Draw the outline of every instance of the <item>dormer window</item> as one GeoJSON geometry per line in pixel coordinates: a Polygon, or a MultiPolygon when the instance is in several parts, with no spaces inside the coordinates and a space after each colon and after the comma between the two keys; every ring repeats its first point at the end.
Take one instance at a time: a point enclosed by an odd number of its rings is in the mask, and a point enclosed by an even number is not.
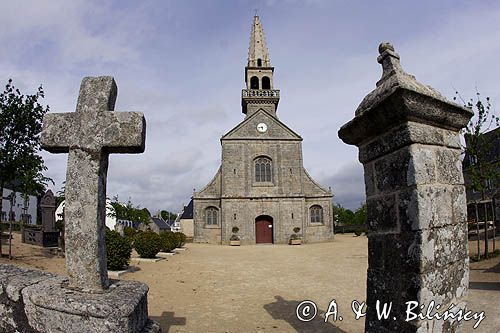
{"type": "Polygon", "coordinates": [[[259,57],[257,60],[257,65],[258,67],[262,67],[262,61],[259,57]]]}

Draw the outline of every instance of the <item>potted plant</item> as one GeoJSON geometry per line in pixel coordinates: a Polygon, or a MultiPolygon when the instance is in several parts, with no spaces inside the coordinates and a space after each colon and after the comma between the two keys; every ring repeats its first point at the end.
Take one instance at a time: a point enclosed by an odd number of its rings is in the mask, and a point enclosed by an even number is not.
{"type": "Polygon", "coordinates": [[[233,246],[240,246],[240,239],[238,235],[236,234],[239,232],[239,228],[235,226],[232,228],[232,232],[233,234],[230,238],[230,245],[233,246]]]}
{"type": "Polygon", "coordinates": [[[290,240],[290,245],[301,245],[301,238],[299,234],[298,234],[300,231],[301,230],[300,227],[294,227],[293,229],[294,233],[291,235],[290,240]]]}

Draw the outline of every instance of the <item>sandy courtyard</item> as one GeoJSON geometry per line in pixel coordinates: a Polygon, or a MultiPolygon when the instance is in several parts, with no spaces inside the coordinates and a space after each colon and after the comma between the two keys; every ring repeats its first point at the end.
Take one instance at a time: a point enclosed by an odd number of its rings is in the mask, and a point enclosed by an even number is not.
{"type": "MultiPolygon", "coordinates": [[[[297,246],[277,245],[265,245],[234,247],[197,244],[187,244],[187,250],[165,260],[155,263],[131,263],[140,270],[125,274],[121,278],[145,282],[150,286],[149,299],[149,316],[160,323],[164,332],[363,332],[364,319],[355,320],[351,307],[352,300],[365,301],[367,258],[367,238],[348,235],[336,235],[335,242],[297,246]],[[318,316],[310,322],[302,322],[297,319],[295,313],[296,306],[303,300],[313,301],[318,307],[318,316]],[[344,320],[324,323],[320,314],[324,314],[333,298],[337,302],[339,314],[344,320]]],[[[486,318],[475,332],[497,332],[500,328],[500,257],[492,260],[471,264],[471,286],[468,308],[474,311],[485,311],[486,318]]],[[[18,243],[20,235],[16,235],[13,251],[15,258],[11,263],[64,274],[64,259],[51,256],[48,252],[34,246],[18,243]]],[[[465,325],[465,332],[472,332],[473,321],[465,325]]],[[[0,262],[9,262],[4,257],[0,262]]],[[[3,245],[4,254],[8,248],[3,245]]]]}

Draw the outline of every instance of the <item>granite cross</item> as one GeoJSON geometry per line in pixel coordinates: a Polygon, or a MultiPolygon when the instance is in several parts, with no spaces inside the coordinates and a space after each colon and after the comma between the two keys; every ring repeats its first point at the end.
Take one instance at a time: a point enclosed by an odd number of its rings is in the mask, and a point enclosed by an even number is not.
{"type": "Polygon", "coordinates": [[[69,153],[65,189],[65,222],[66,264],[69,277],[69,287],[98,292],[108,288],[109,283],[107,273],[105,244],[106,182],[109,153],[144,153],[146,125],[144,115],[139,112],[113,112],[117,94],[117,87],[113,78],[109,76],[102,77],[85,77],[82,81],[76,108],[76,112],[49,114],[44,116],[41,140],[43,149],[53,153],[69,153]]]}

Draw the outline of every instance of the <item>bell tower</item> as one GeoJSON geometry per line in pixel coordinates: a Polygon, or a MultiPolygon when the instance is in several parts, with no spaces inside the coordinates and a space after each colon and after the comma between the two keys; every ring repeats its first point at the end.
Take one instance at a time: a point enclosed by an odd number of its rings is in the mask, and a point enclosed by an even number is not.
{"type": "Polygon", "coordinates": [[[258,15],[254,15],[253,22],[250,38],[247,66],[245,68],[245,75],[246,89],[242,89],[242,112],[248,116],[252,115],[256,110],[263,109],[272,115],[276,117],[276,111],[279,100],[279,90],[273,88],[273,77],[274,67],[271,66],[263,28],[258,15]]]}

